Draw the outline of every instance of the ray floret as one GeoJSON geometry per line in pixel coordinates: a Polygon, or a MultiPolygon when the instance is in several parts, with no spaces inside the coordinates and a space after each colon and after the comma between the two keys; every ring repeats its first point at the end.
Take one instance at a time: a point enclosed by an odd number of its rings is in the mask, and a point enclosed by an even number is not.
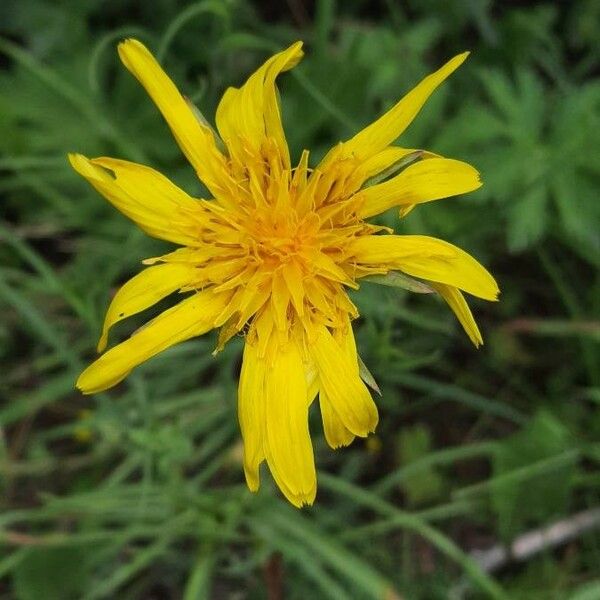
{"type": "Polygon", "coordinates": [[[327,443],[337,449],[376,430],[378,410],[363,380],[351,323],[359,314],[347,293],[358,288],[362,278],[397,271],[423,280],[447,302],[476,347],[483,340],[462,292],[487,300],[496,300],[499,292],[493,277],[469,254],[447,242],[422,235],[396,235],[387,228],[368,223],[367,219],[395,207],[403,216],[416,205],[472,191],[481,185],[478,172],[470,165],[423,150],[405,149],[391,144],[408,127],[430,95],[466,58],[468,53],[459,54],[421,82],[385,114],[349,140],[338,143],[315,168],[309,167],[309,151],[304,151],[295,167],[292,163],[281,120],[275,79],[303,59],[301,41],[269,58],[241,87],[227,89],[216,111],[216,132],[199,116],[144,45],[130,38],[119,45],[119,58],[155,102],[185,156],[212,197],[194,198],[153,169],[123,160],[69,155],[71,166],[111,203],[149,235],[181,246],[177,250],[142,261],[148,266],[117,291],[109,306],[98,345],[101,356],[82,372],[76,386],[85,394],[101,392],[119,383],[137,366],[170,346],[219,328],[218,352],[234,334],[244,331],[245,343],[238,395],[238,414],[244,445],[244,472],[251,491],[259,489],[261,462],[266,462],[277,485],[292,505],[312,504],[318,487],[307,416],[314,400],[318,398],[327,443]],[[105,352],[111,328],[121,320],[145,310],[177,291],[184,298],[124,341],[105,352]]]}

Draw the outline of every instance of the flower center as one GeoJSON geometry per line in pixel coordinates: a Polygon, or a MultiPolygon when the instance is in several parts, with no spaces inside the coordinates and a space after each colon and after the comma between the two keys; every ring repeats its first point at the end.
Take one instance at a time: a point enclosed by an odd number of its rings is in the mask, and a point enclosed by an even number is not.
{"type": "Polygon", "coordinates": [[[319,220],[316,214],[310,213],[300,218],[292,206],[287,206],[283,209],[273,208],[257,210],[249,217],[246,227],[252,253],[258,259],[271,266],[276,267],[295,259],[307,264],[310,255],[317,249],[317,236],[319,229],[319,220]]]}

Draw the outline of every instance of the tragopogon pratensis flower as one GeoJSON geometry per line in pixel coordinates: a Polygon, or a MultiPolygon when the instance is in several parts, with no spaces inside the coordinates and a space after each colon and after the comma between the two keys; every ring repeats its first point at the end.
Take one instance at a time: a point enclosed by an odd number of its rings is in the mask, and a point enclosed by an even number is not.
{"type": "Polygon", "coordinates": [[[150,307],[177,290],[187,297],[94,361],[81,375],[76,384],[84,394],[98,393],[122,381],[137,365],[173,345],[220,327],[218,349],[240,330],[246,333],[239,388],[238,411],[244,446],[244,469],[248,487],[255,492],[259,486],[259,465],[266,460],[275,481],[288,500],[298,507],[315,501],[316,473],[308,424],[309,408],[318,395],[326,442],[335,449],[376,430],[378,410],[362,378],[351,322],[359,315],[346,290],[359,288],[360,278],[397,271],[428,281],[450,306],[476,347],[483,339],[461,292],[495,301],[499,291],[494,279],[472,256],[444,241],[420,235],[393,235],[392,230],[368,223],[367,219],[397,206],[402,216],[418,204],[473,191],[481,186],[478,172],[468,164],[431,153],[391,145],[408,126],[434,90],[467,58],[467,53],[458,55],[427,77],[379,119],[347,141],[336,144],[319,164],[310,168],[306,149],[293,167],[282,126],[275,77],[295,66],[303,56],[301,41],[268,59],[241,88],[227,88],[216,112],[216,133],[185,99],[145,46],[131,38],[118,45],[122,62],[147,91],[169,125],[178,144],[213,198],[195,199],[152,168],[113,158],[90,159],[78,154],[70,155],[71,164],[92,186],[149,235],[182,246],[166,255],[142,261],[148,266],[118,291],[109,306],[98,346],[100,353],[106,348],[109,329],[119,321],[150,307]]]}

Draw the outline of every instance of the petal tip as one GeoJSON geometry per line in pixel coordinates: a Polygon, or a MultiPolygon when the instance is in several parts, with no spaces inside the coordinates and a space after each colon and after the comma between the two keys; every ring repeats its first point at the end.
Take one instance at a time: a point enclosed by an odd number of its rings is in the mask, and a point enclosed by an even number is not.
{"type": "Polygon", "coordinates": [[[134,53],[138,53],[138,61],[139,59],[140,53],[147,56],[152,56],[147,47],[138,40],[134,38],[126,38],[119,43],[117,47],[117,51],[120,59],[123,64],[128,70],[132,70],[132,61],[134,58],[134,53]]]}
{"type": "Polygon", "coordinates": [[[378,413],[375,417],[371,426],[369,429],[369,434],[373,434],[375,433],[379,422],[379,418],[378,413]]]}
{"type": "Polygon", "coordinates": [[[128,50],[133,48],[147,50],[147,48],[138,40],[134,38],[124,38],[118,45],[118,49],[119,53],[128,51],[128,50]]]}
{"type": "Polygon", "coordinates": [[[103,332],[98,342],[96,347],[97,353],[102,353],[106,348],[108,340],[107,337],[107,332],[103,332]]]}
{"type": "Polygon", "coordinates": [[[450,58],[449,64],[453,67],[453,71],[457,69],[464,63],[471,53],[470,51],[465,51],[463,52],[458,54],[451,59],[450,58]]]}
{"type": "Polygon", "coordinates": [[[258,470],[258,468],[255,468],[247,464],[244,464],[244,473],[247,486],[249,490],[253,493],[259,492],[260,484],[260,480],[258,470]]]}
{"type": "Polygon", "coordinates": [[[498,302],[499,298],[501,292],[497,283],[493,276],[488,272],[489,280],[489,293],[482,297],[485,301],[498,302]]]}
{"type": "Polygon", "coordinates": [[[80,374],[75,383],[75,388],[85,395],[88,395],[92,393],[89,387],[85,385],[85,375],[86,371],[85,371],[80,374]]]}
{"type": "Polygon", "coordinates": [[[101,180],[102,176],[99,168],[95,165],[91,159],[82,154],[76,153],[71,153],[67,155],[72,168],[79,174],[90,181],[93,180],[101,180]]]}
{"type": "Polygon", "coordinates": [[[246,483],[248,488],[250,492],[255,493],[257,493],[260,487],[259,481],[255,481],[251,480],[247,477],[246,478],[246,483]]]}
{"type": "Polygon", "coordinates": [[[367,438],[371,434],[375,433],[379,420],[378,414],[374,414],[376,415],[371,415],[368,421],[360,426],[356,426],[350,431],[356,436],[362,438],[367,438]]]}
{"type": "Polygon", "coordinates": [[[304,43],[301,39],[292,45],[292,47],[294,51],[297,55],[298,56],[298,60],[302,59],[304,56],[304,51],[303,47],[304,43]]]}
{"type": "Polygon", "coordinates": [[[70,165],[78,172],[82,167],[84,168],[89,164],[89,159],[82,154],[78,153],[68,153],[67,155],[70,165]]]}
{"type": "Polygon", "coordinates": [[[316,488],[307,493],[303,493],[290,498],[290,502],[295,506],[300,509],[311,506],[313,505],[316,497],[316,488]]]}
{"type": "Polygon", "coordinates": [[[327,440],[328,443],[330,447],[334,450],[336,450],[350,446],[352,442],[354,439],[354,435],[351,435],[351,438],[332,441],[327,440]]]}
{"type": "Polygon", "coordinates": [[[289,46],[287,49],[277,54],[279,55],[287,56],[285,66],[280,70],[287,71],[293,68],[301,61],[304,56],[303,45],[303,41],[297,41],[289,46]]]}

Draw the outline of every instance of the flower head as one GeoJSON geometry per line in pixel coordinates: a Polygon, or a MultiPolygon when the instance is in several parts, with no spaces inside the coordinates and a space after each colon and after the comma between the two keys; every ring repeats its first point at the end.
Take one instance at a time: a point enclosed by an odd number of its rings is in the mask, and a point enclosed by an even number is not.
{"type": "Polygon", "coordinates": [[[259,466],[265,460],[284,495],[296,506],[313,503],[316,491],[316,474],[308,424],[309,407],[318,395],[326,440],[332,448],[349,445],[355,436],[366,437],[378,424],[378,411],[362,378],[351,323],[359,314],[347,294],[364,277],[397,271],[426,280],[449,304],[475,345],[483,341],[461,291],[492,301],[499,292],[493,277],[473,258],[448,242],[420,235],[399,236],[365,219],[397,206],[402,216],[418,204],[475,190],[481,185],[477,171],[468,164],[425,152],[390,145],[408,126],[432,92],[465,60],[467,53],[458,55],[424,80],[380,118],[350,139],[335,146],[315,168],[309,167],[309,152],[304,150],[296,167],[292,165],[282,126],[275,82],[277,75],[296,66],[303,54],[300,41],[270,58],[239,88],[228,88],[217,109],[216,133],[185,99],[146,48],[134,39],[119,45],[120,59],[151,96],[169,125],[178,144],[213,198],[194,199],[154,169],[122,160],[70,155],[71,165],[114,205],[148,234],[182,246],[173,252],[143,261],[148,266],[119,290],[109,306],[98,346],[100,353],[106,348],[109,329],[119,321],[148,308],[175,291],[188,293],[187,297],[100,357],[80,375],[76,385],[85,393],[101,392],[123,380],[137,365],[175,344],[220,327],[218,350],[237,332],[245,330],[245,344],[239,386],[239,418],[244,444],[244,468],[248,486],[253,491],[259,488],[259,466]]]}

